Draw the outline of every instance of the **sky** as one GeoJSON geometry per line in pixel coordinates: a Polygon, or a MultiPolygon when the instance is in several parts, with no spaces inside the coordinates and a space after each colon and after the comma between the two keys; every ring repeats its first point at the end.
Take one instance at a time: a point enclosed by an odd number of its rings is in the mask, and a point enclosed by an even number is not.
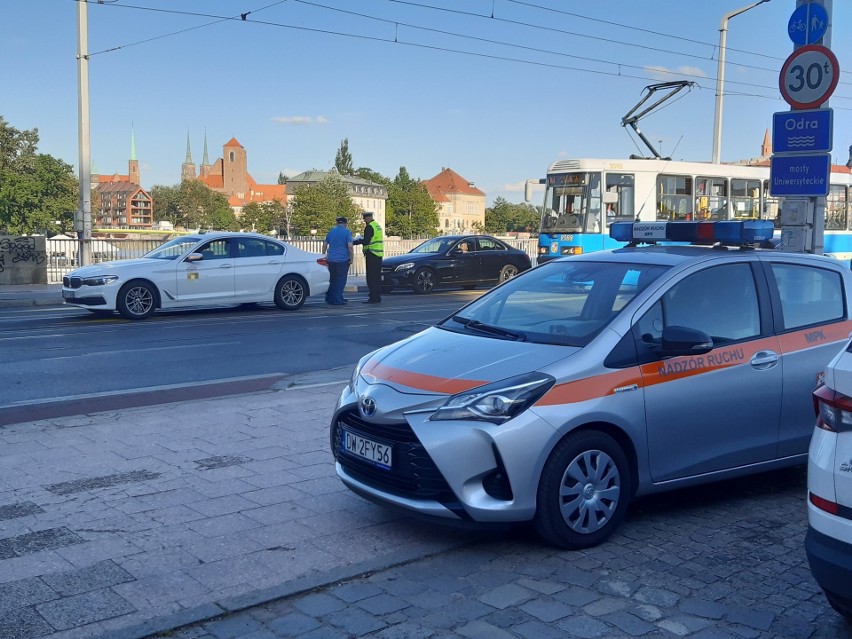
{"type": "MultiPolygon", "coordinates": [[[[620,159],[650,152],[621,120],[655,83],[686,79],[696,83],[638,122],[639,129],[666,156],[679,160],[710,161],[712,154],[720,21],[725,14],[752,4],[747,0],[90,0],[87,5],[92,162],[100,174],[126,173],[133,132],[143,187],[178,184],[189,135],[194,164],[201,164],[205,133],[211,162],[222,155],[222,146],[234,137],[247,149],[249,171],[258,183],[276,183],[279,174],[332,168],[341,140],[348,139],[354,167],[367,167],[392,179],[403,165],[413,178],[429,179],[448,166],[486,193],[489,206],[496,197],[522,203],[524,181],[543,177],[552,162],[575,157],[620,159]]],[[[77,46],[78,0],[4,0],[0,32],[0,114],[13,128],[39,130],[39,151],[79,164],[77,46]]],[[[728,21],[721,154],[722,162],[757,157],[774,112],[789,110],[778,89],[779,70],[794,48],[786,30],[796,0],[770,0],[728,21]]],[[[832,50],[844,70],[830,103],[834,111],[834,163],[846,164],[852,137],[852,0],[833,0],[832,50]]]]}

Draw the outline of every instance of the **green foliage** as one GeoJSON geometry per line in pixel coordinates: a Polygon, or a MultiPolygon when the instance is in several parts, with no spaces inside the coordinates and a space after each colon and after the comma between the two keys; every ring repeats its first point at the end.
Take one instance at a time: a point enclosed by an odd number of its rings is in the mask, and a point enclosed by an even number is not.
{"type": "Polygon", "coordinates": [[[39,138],[37,129],[20,131],[10,126],[0,116],[0,229],[11,234],[31,234],[52,233],[73,229],[74,212],[78,206],[78,184],[71,165],[49,155],[36,153],[39,138]]]}
{"type": "Polygon", "coordinates": [[[154,200],[154,221],[162,220],[172,222],[176,227],[190,229],[196,228],[214,230],[237,230],[239,225],[226,197],[219,193],[213,191],[197,180],[186,180],[178,186],[165,186],[157,185],[151,188],[151,194],[154,200]]]}
{"type": "Polygon", "coordinates": [[[293,215],[291,221],[293,235],[310,235],[311,229],[317,229],[317,235],[322,235],[335,224],[336,217],[345,216],[351,220],[356,219],[360,212],[349,196],[348,185],[339,176],[332,173],[326,178],[315,184],[300,184],[294,187],[292,194],[294,201],[292,205],[293,215]]]}
{"type": "Polygon", "coordinates": [[[539,225],[539,211],[533,206],[529,204],[513,204],[501,197],[497,197],[491,207],[485,209],[485,232],[498,234],[510,231],[517,232],[536,232],[539,225]]]}
{"type": "Polygon", "coordinates": [[[412,179],[403,165],[398,174],[388,186],[388,201],[386,211],[386,235],[398,235],[405,238],[427,235],[436,235],[439,223],[437,205],[432,199],[423,183],[419,180],[412,179]]]}
{"type": "Polygon", "coordinates": [[[239,220],[243,229],[248,230],[253,230],[260,233],[268,234],[273,231],[278,232],[287,228],[288,221],[287,210],[278,200],[272,202],[256,203],[254,202],[250,203],[243,208],[242,214],[239,220]]]}
{"type": "Polygon", "coordinates": [[[340,147],[336,153],[335,166],[338,172],[342,175],[350,175],[354,174],[354,171],[352,163],[352,157],[349,148],[348,138],[345,138],[341,143],[340,147]]]}
{"type": "Polygon", "coordinates": [[[392,182],[390,179],[375,171],[367,167],[360,167],[355,171],[354,175],[363,179],[369,180],[375,183],[384,185],[385,187],[389,187],[392,182]]]}

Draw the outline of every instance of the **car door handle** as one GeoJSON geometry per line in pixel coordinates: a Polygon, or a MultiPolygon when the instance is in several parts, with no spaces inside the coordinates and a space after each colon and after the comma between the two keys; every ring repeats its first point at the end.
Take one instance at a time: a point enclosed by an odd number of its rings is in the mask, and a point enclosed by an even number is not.
{"type": "Polygon", "coordinates": [[[272,264],[279,264],[282,263],[278,260],[271,260],[267,263],[272,264]]]}
{"type": "Polygon", "coordinates": [[[750,363],[753,367],[761,369],[766,369],[774,367],[777,363],[779,359],[778,354],[773,351],[759,351],[751,358],[750,363]]]}
{"type": "Polygon", "coordinates": [[[233,266],[230,263],[226,263],[219,266],[223,269],[230,268],[233,266]]]}

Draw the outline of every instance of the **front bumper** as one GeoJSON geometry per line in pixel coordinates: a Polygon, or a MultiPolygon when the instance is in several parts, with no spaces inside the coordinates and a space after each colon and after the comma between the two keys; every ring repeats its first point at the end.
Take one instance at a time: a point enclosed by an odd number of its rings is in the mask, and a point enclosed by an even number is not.
{"type": "Polygon", "coordinates": [[[413,279],[414,269],[410,269],[403,271],[395,271],[391,269],[387,271],[383,269],[382,274],[382,285],[386,287],[405,287],[413,285],[413,279]]]}
{"type": "Polygon", "coordinates": [[[372,501],[450,523],[501,524],[530,521],[535,514],[538,479],[544,462],[557,437],[554,427],[530,410],[501,425],[475,421],[429,421],[429,417],[447,399],[446,395],[403,393],[384,384],[368,384],[361,379],[357,394],[346,388],[331,422],[330,437],[338,476],[351,489],[372,501]],[[342,444],[342,429],[393,448],[393,463],[389,470],[346,452],[342,444]],[[358,401],[368,396],[383,410],[367,420],[358,408],[358,401]]]}

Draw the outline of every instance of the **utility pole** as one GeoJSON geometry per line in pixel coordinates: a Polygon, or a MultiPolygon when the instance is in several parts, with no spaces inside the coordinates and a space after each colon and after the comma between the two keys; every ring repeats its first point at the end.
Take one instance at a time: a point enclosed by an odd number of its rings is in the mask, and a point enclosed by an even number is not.
{"type": "Polygon", "coordinates": [[[91,180],[89,103],[88,48],[88,34],[87,1],[77,1],[78,46],[77,51],[78,81],[78,128],[79,150],[79,205],[75,215],[75,228],[79,242],[78,251],[78,265],[83,266],[91,263],[91,180]]]}

